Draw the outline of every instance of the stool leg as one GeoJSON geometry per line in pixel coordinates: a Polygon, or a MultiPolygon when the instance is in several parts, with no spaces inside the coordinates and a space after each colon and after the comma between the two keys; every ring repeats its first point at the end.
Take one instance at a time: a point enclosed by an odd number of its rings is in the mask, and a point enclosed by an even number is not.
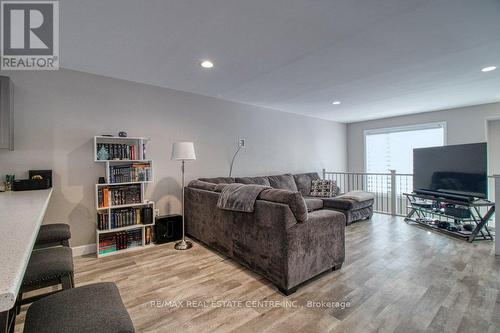
{"type": "Polygon", "coordinates": [[[16,306],[15,304],[16,311],[16,315],[19,315],[21,311],[22,293],[20,292],[16,301],[16,306]]]}
{"type": "Polygon", "coordinates": [[[73,288],[73,284],[71,280],[71,276],[69,275],[65,276],[64,276],[60,279],[61,281],[63,291],[64,290],[73,288]]]}

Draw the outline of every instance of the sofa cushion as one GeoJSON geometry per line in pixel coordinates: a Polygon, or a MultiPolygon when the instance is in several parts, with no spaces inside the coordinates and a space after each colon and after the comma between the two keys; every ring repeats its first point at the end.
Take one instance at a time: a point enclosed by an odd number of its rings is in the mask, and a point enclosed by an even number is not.
{"type": "Polygon", "coordinates": [[[291,174],[282,174],[284,175],[279,175],[269,176],[267,177],[270,183],[270,186],[276,189],[288,190],[289,191],[296,192],[298,191],[294,178],[291,174]]]}
{"type": "Polygon", "coordinates": [[[267,186],[271,186],[269,181],[267,177],[239,177],[235,178],[235,180],[236,183],[248,184],[253,184],[267,186]]]}
{"type": "Polygon", "coordinates": [[[304,197],[304,201],[305,201],[308,212],[310,212],[324,208],[323,207],[323,200],[319,198],[309,197],[304,197]]]}
{"type": "Polygon", "coordinates": [[[297,174],[293,175],[298,191],[304,196],[309,196],[311,189],[312,181],[317,179],[321,179],[319,175],[314,172],[310,172],[312,173],[307,173],[297,174]]]}
{"type": "Polygon", "coordinates": [[[199,180],[191,180],[193,181],[189,182],[188,187],[211,191],[215,191],[217,184],[199,180]]]}
{"type": "Polygon", "coordinates": [[[335,197],[331,198],[322,198],[324,207],[329,208],[343,210],[354,210],[372,206],[374,201],[373,199],[360,202],[350,199],[339,197],[335,197]]]}
{"type": "Polygon", "coordinates": [[[235,181],[236,180],[232,177],[216,177],[214,178],[199,178],[200,181],[217,184],[223,184],[234,183],[235,181]]]}
{"type": "Polygon", "coordinates": [[[259,194],[258,199],[273,202],[284,204],[288,205],[298,222],[303,222],[307,221],[308,217],[308,213],[306,204],[304,199],[299,192],[294,192],[286,190],[276,189],[266,189],[259,194]]]}

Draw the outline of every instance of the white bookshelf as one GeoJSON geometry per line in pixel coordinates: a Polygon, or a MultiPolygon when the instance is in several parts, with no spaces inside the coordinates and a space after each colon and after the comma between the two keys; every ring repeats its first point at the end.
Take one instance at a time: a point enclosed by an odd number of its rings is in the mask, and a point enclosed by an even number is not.
{"type": "MultiPolygon", "coordinates": [[[[131,251],[154,245],[152,243],[146,244],[146,228],[151,228],[151,235],[155,222],[155,203],[147,199],[145,194],[146,186],[154,181],[153,161],[147,157],[149,138],[140,137],[94,136],[94,162],[104,165],[104,173],[105,183],[99,183],[95,185],[96,228],[96,252],[98,258],[131,251]],[[116,210],[130,208],[142,208],[145,207],[150,207],[152,211],[153,224],[135,224],[119,227],[112,225],[112,213],[116,210]],[[110,248],[108,252],[101,253],[100,244],[100,238],[104,236],[119,232],[133,231],[131,230],[140,230],[142,238],[142,244],[118,250],[110,248]],[[111,191],[117,187],[123,188],[131,186],[140,187],[140,202],[115,205],[112,204],[111,194],[109,197],[109,204],[105,207],[101,206],[99,202],[99,192],[105,190],[111,191]],[[137,166],[135,170],[141,169],[148,176],[140,175],[142,176],[135,175],[139,179],[132,179],[127,181],[115,182],[117,176],[113,176],[112,171],[115,166],[121,166],[125,167],[130,165],[134,170],[133,165],[137,166]],[[98,159],[98,152],[102,144],[110,150],[112,150],[110,145],[120,146],[124,149],[119,152],[119,158],[102,160],[98,159]],[[98,214],[107,214],[108,220],[106,228],[99,228],[99,223],[98,214]],[[133,159],[128,158],[131,154],[131,147],[134,146],[135,154],[133,159]],[[130,148],[125,149],[125,145],[130,148]]],[[[129,171],[126,177],[132,177],[133,173],[129,171]]]]}

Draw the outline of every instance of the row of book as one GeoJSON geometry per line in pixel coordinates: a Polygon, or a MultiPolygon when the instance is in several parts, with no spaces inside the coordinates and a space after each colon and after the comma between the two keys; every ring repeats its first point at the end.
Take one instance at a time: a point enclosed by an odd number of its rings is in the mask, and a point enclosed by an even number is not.
{"type": "MultiPolygon", "coordinates": [[[[115,144],[99,143],[97,145],[97,152],[99,153],[103,148],[107,153],[107,160],[135,160],[140,159],[136,151],[136,145],[119,144],[115,144]]],[[[97,159],[102,161],[103,156],[98,153],[97,159]]],[[[144,160],[144,155],[143,158],[144,160]]]]}
{"type": "Polygon", "coordinates": [[[98,207],[102,208],[112,206],[130,204],[141,203],[141,187],[139,183],[134,185],[126,186],[107,187],[99,188],[98,191],[98,207]]]}
{"type": "Polygon", "coordinates": [[[151,180],[151,165],[148,163],[134,163],[130,165],[124,165],[110,166],[110,183],[117,183],[132,182],[147,181],[151,180]]]}
{"type": "Polygon", "coordinates": [[[99,254],[103,254],[133,247],[142,246],[142,229],[134,229],[130,230],[107,234],[103,234],[99,235],[99,254]]]}
{"type": "Polygon", "coordinates": [[[141,208],[126,208],[122,209],[112,210],[110,217],[107,212],[105,213],[97,213],[97,226],[99,230],[106,230],[125,227],[135,225],[146,224],[144,225],[153,224],[153,209],[150,207],[145,207],[141,208]]]}

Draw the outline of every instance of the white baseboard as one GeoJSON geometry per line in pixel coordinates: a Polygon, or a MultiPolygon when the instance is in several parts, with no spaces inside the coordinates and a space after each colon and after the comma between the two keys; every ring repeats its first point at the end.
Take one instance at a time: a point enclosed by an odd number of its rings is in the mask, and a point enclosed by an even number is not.
{"type": "Polygon", "coordinates": [[[93,244],[89,244],[80,246],[72,247],[73,257],[85,255],[89,254],[96,253],[96,245],[95,243],[93,244]]]}

